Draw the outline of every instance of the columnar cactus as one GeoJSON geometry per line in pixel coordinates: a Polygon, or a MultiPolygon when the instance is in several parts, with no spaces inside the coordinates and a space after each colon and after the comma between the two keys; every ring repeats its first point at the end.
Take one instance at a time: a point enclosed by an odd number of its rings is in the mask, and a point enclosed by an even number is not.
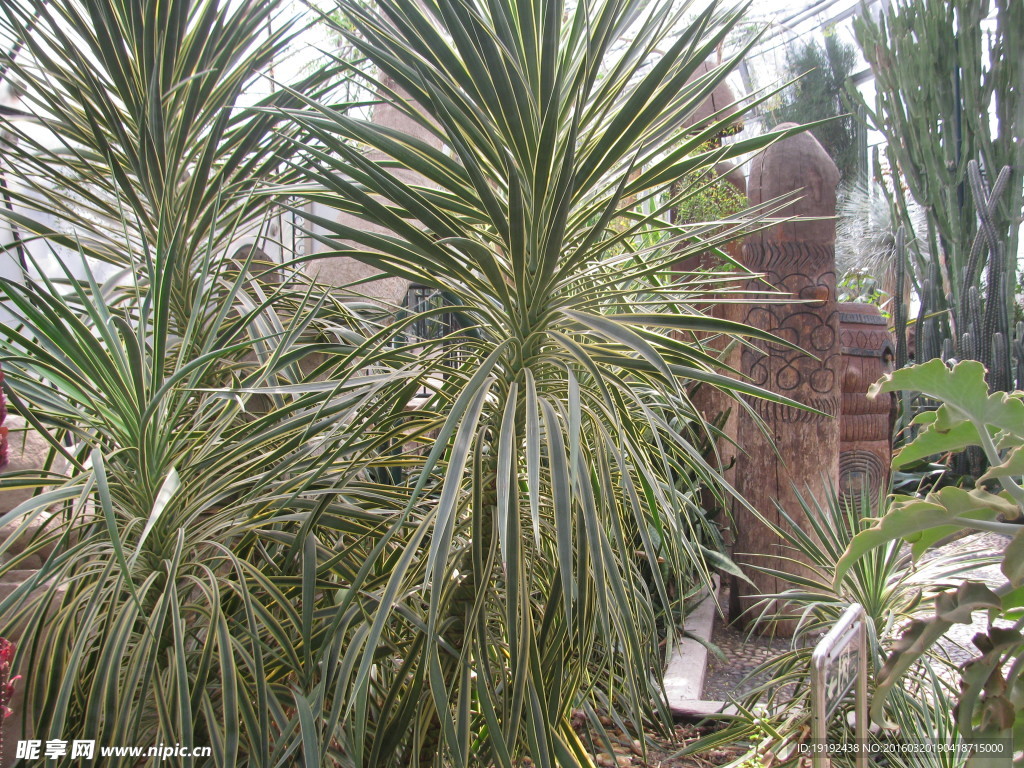
{"type": "Polygon", "coordinates": [[[906,306],[904,302],[904,288],[906,277],[906,270],[905,245],[906,231],[904,227],[899,227],[895,237],[895,265],[896,269],[895,282],[895,289],[893,293],[893,317],[895,328],[896,349],[895,354],[895,368],[900,369],[908,364],[909,356],[907,330],[908,315],[906,306]]]}
{"type": "Polygon", "coordinates": [[[1015,334],[1012,341],[1011,348],[1011,353],[1013,362],[1015,379],[1016,380],[1018,389],[1024,388],[1024,321],[1018,321],[1015,327],[1015,334]]]}
{"type": "Polygon", "coordinates": [[[885,136],[885,167],[876,164],[875,174],[887,189],[896,220],[907,225],[905,253],[922,308],[916,328],[916,362],[943,355],[983,362],[992,391],[1024,386],[1019,353],[1023,339],[1015,330],[1015,287],[1018,226],[1024,202],[1024,143],[1013,139],[1024,132],[1024,92],[1017,86],[1024,70],[1012,47],[1024,36],[1024,5],[1018,3],[958,0],[894,0],[878,19],[865,13],[855,21],[856,38],[875,76],[875,94],[870,101],[854,88],[849,95],[863,111],[870,125],[885,136]],[[923,211],[928,225],[910,232],[910,200],[923,211]]]}

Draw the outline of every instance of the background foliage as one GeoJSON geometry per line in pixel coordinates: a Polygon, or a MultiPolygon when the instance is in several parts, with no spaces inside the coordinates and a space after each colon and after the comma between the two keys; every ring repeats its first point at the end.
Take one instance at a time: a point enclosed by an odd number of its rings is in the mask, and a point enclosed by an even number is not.
{"type": "Polygon", "coordinates": [[[851,113],[846,97],[848,80],[853,73],[856,62],[856,49],[843,41],[835,34],[827,33],[823,36],[823,45],[813,41],[795,43],[788,49],[784,79],[799,78],[780,93],[780,104],[766,113],[765,120],[768,125],[777,125],[784,122],[808,123],[830,119],[810,130],[836,164],[840,172],[842,182],[849,184],[855,182],[862,173],[859,167],[861,129],[857,117],[851,113]]]}

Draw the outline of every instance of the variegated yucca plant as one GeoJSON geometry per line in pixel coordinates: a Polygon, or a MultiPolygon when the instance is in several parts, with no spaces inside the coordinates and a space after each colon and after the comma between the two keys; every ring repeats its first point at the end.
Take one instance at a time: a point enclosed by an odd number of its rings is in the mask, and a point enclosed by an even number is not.
{"type": "Polygon", "coordinates": [[[767,393],[715,373],[716,360],[698,339],[719,334],[759,334],[701,312],[714,298],[705,275],[660,281],[676,264],[743,231],[734,223],[702,238],[702,227],[670,225],[671,185],[691,172],[763,147],[782,133],[721,146],[709,141],[731,130],[731,108],[693,125],[695,112],[744,54],[699,74],[742,14],[710,7],[696,12],[641,0],[570,4],[545,0],[382,0],[372,4],[340,1],[347,23],[338,29],[379,69],[378,96],[408,116],[417,136],[315,105],[290,114],[323,149],[310,149],[308,183],[285,190],[338,212],[309,219],[331,252],[451,294],[466,330],[449,340],[459,351],[436,377],[422,412],[436,414],[436,432],[407,504],[421,514],[407,544],[396,557],[365,635],[349,649],[355,700],[346,725],[358,748],[355,764],[514,765],[526,755],[539,765],[588,765],[590,758],[571,721],[581,709],[597,729],[603,712],[634,729],[671,722],[662,696],[654,600],[669,605],[670,580],[710,583],[713,566],[735,567],[713,549],[697,493],[702,482],[720,488],[720,478],[689,441],[687,425],[706,428],[687,396],[696,381],[762,396],[767,393]]]}
{"type": "Polygon", "coordinates": [[[661,660],[655,610],[731,563],[718,550],[718,531],[700,509],[700,487],[721,481],[690,438],[708,428],[687,397],[696,382],[754,396],[768,394],[725,375],[703,339],[759,333],[701,313],[728,278],[670,273],[672,266],[745,230],[749,223],[671,225],[672,183],[787,134],[709,146],[731,123],[724,112],[687,127],[696,110],[743,55],[696,75],[741,16],[739,11],[687,10],[644,0],[565,4],[543,0],[394,0],[340,3],[342,30],[380,72],[381,93],[437,140],[427,143],[329,104],[316,77],[246,109],[240,91],[283,46],[271,3],[182,0],[0,0],[1,23],[19,45],[15,59],[30,108],[61,140],[58,150],[21,136],[5,148],[22,160],[19,204],[54,213],[62,226],[46,228],[24,211],[9,216],[21,230],[129,269],[120,284],[48,280],[0,285],[21,326],[4,329],[1,355],[14,407],[51,441],[53,461],[42,472],[6,476],[0,486],[30,488],[37,494],[0,522],[20,526],[4,545],[4,572],[39,561],[38,573],[0,603],[5,623],[24,629],[15,663],[32,666],[26,702],[40,738],[95,739],[100,743],[212,746],[209,765],[517,765],[590,765],[572,715],[582,710],[599,733],[602,714],[635,731],[671,722],[659,681],[661,660]],[[295,195],[343,213],[308,220],[333,255],[345,255],[453,295],[463,330],[443,343],[406,341],[416,316],[372,320],[286,264],[278,282],[259,281],[222,258],[231,233],[295,195]]]}
{"type": "Polygon", "coordinates": [[[14,320],[0,328],[0,352],[10,404],[51,447],[45,467],[3,475],[0,488],[35,494],[1,519],[0,576],[15,587],[0,598],[0,635],[20,637],[13,668],[26,674],[23,720],[37,740],[94,740],[98,746],[174,744],[212,749],[212,756],[189,764],[261,766],[336,763],[344,744],[337,725],[349,700],[341,654],[367,612],[390,553],[386,546],[408,493],[378,480],[401,468],[403,457],[389,446],[418,426],[404,411],[422,373],[388,343],[402,329],[383,329],[284,264],[270,278],[264,265],[234,263],[223,253],[237,231],[260,224],[276,200],[252,194],[258,186],[282,181],[297,129],[280,113],[260,109],[301,103],[297,94],[317,97],[334,67],[252,103],[245,90],[260,82],[294,36],[275,3],[178,0],[1,1],[0,30],[15,43],[2,62],[22,91],[21,113],[3,114],[5,169],[15,209],[3,212],[25,242],[40,235],[74,253],[125,268],[107,284],[65,273],[41,277],[31,263],[25,279],[0,281],[0,295],[14,320]]]}

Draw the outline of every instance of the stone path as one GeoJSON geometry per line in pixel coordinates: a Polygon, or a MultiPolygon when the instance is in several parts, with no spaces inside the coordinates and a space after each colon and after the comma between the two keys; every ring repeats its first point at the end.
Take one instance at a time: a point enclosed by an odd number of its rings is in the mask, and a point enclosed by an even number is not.
{"type": "Polygon", "coordinates": [[[789,649],[790,645],[788,639],[751,636],[747,632],[719,622],[714,629],[711,642],[723,652],[725,658],[709,654],[709,663],[706,675],[703,698],[712,700],[727,701],[740,698],[765,681],[765,676],[750,678],[751,673],[760,665],[771,658],[789,649]]]}

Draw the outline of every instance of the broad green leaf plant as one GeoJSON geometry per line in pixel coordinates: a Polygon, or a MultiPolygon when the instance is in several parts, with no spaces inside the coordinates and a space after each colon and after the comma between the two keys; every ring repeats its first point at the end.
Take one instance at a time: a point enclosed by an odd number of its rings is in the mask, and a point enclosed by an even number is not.
{"type": "MultiPolygon", "coordinates": [[[[757,569],[776,576],[789,587],[775,594],[762,595],[762,603],[749,608],[757,623],[769,630],[774,622],[797,620],[790,648],[773,655],[749,673],[748,679],[757,682],[736,704],[737,716],[723,729],[686,746],[692,755],[739,742],[751,743],[752,753],[771,753],[784,763],[795,759],[811,734],[810,723],[812,716],[811,657],[816,643],[854,602],[864,607],[870,668],[880,668],[905,624],[929,612],[931,597],[955,584],[976,568],[993,564],[997,558],[978,552],[946,553],[916,567],[902,540],[890,540],[865,551],[845,566],[841,580],[833,583],[837,565],[873,510],[884,504],[884,499],[870,498],[868,492],[841,497],[832,490],[825,504],[799,497],[803,518],[809,522],[810,531],[803,530],[782,510],[783,527],[764,522],[777,537],[784,557],[806,565],[799,575],[754,564],[757,569]]],[[[941,648],[932,648],[922,654],[885,696],[883,714],[887,727],[872,732],[870,737],[880,752],[894,751],[895,745],[916,743],[935,726],[955,730],[949,710],[930,712],[929,706],[941,706],[947,694],[934,669],[948,670],[953,666],[941,648]],[[914,730],[908,724],[932,718],[928,731],[914,730]]],[[[851,696],[829,721],[829,739],[846,744],[855,736],[847,716],[853,705],[851,696]]],[[[938,761],[957,757],[943,754],[932,756],[938,761]]]]}
{"type": "Polygon", "coordinates": [[[859,558],[874,548],[899,539],[908,541],[916,558],[935,545],[964,530],[990,531],[1011,537],[1000,562],[1004,583],[995,586],[971,579],[935,597],[933,617],[910,622],[879,673],[872,716],[880,718],[888,694],[908,668],[954,624],[971,623],[974,611],[986,611],[990,617],[989,628],[973,639],[979,655],[962,667],[961,689],[956,709],[957,728],[969,740],[1012,737],[1016,744],[1024,743],[1024,634],[1024,532],[1021,527],[1024,510],[1024,392],[989,392],[982,364],[972,361],[960,361],[952,369],[939,359],[891,373],[872,387],[872,394],[911,389],[940,402],[938,409],[917,415],[918,436],[899,451],[892,462],[895,469],[927,456],[961,451],[970,446],[980,446],[990,467],[973,489],[946,487],[929,492],[924,498],[894,495],[885,514],[853,539],[836,568],[836,584],[840,583],[859,558]]]}
{"type": "Polygon", "coordinates": [[[712,567],[697,526],[698,486],[686,476],[713,485],[722,481],[675,425],[701,421],[686,397],[687,386],[698,381],[761,397],[768,393],[712,371],[718,361],[700,346],[701,335],[759,333],[699,312],[710,293],[667,281],[656,289],[669,310],[627,306],[648,274],[667,274],[673,264],[739,233],[739,225],[704,241],[669,223],[670,185],[689,173],[763,147],[786,132],[709,149],[706,143],[731,127],[724,112],[686,130],[685,123],[744,54],[697,76],[742,13],[708,7],[684,22],[685,9],[639,0],[571,4],[544,0],[382,0],[373,8],[346,0],[338,3],[351,23],[339,29],[380,71],[379,95],[434,139],[434,143],[317,105],[290,114],[324,149],[310,149],[308,183],[285,190],[338,212],[309,218],[330,251],[450,294],[473,332],[454,337],[460,362],[443,369],[422,409],[437,415],[437,430],[407,509],[423,511],[405,550],[396,558],[372,622],[348,654],[355,671],[349,731],[376,734],[354,758],[356,764],[515,765],[526,755],[537,765],[589,765],[590,758],[571,721],[580,709],[600,732],[599,709],[633,731],[670,722],[660,685],[661,662],[652,596],[669,605],[666,573],[651,563],[710,582],[712,567]],[[381,656],[382,639],[400,621],[410,637],[391,663],[381,656]],[[661,196],[665,202],[641,216],[636,209],[661,196]],[[642,237],[653,229],[667,235],[656,242],[642,237]]]}

